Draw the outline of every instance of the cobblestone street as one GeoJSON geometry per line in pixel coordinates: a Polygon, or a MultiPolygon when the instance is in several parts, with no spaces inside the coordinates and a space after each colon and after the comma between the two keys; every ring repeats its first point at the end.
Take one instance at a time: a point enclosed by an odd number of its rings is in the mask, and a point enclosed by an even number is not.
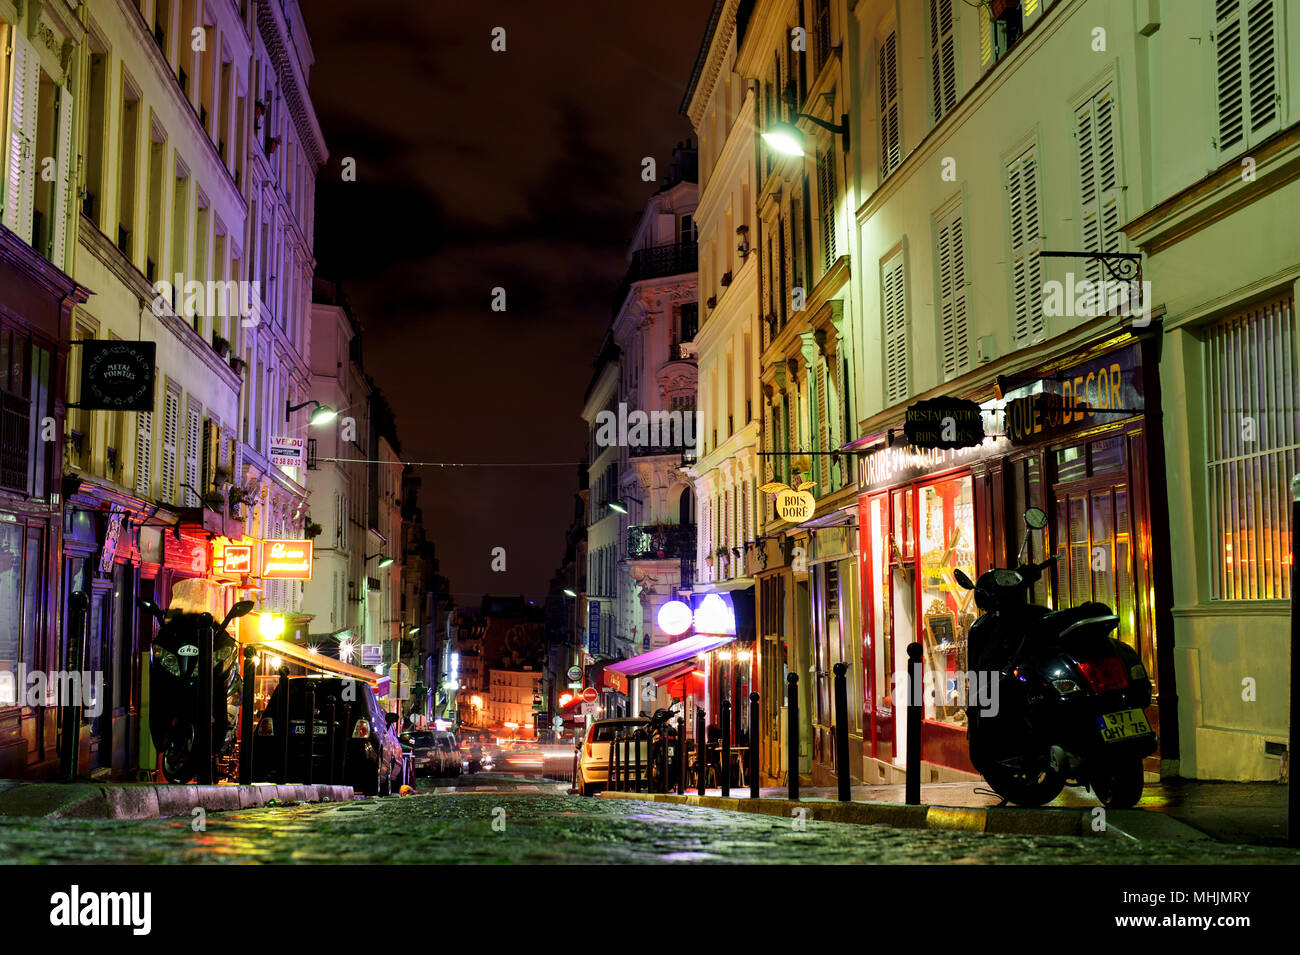
{"type": "Polygon", "coordinates": [[[961,832],[844,825],[809,818],[803,831],[796,831],[794,821],[695,807],[566,796],[563,786],[547,782],[482,777],[472,783],[407,797],[321,805],[298,805],[208,815],[206,831],[194,832],[188,819],[130,822],[0,818],[0,858],[11,863],[404,863],[427,864],[480,863],[762,863],[1263,864],[1300,862],[1300,851],[1210,843],[1136,842],[1128,839],[993,835],[961,832]]]}

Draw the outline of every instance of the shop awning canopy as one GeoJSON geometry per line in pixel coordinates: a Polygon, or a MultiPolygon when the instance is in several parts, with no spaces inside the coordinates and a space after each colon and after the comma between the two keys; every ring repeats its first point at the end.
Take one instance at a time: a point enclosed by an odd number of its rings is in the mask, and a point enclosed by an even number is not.
{"type": "Polygon", "coordinates": [[[605,665],[607,670],[620,673],[628,677],[635,677],[676,664],[684,662],[735,640],[735,636],[697,634],[633,657],[605,665]]]}
{"type": "Polygon", "coordinates": [[[692,660],[664,669],[652,675],[657,686],[663,686],[668,683],[690,675],[696,668],[696,663],[692,660]]]}
{"type": "Polygon", "coordinates": [[[304,648],[286,641],[274,640],[261,641],[258,646],[268,652],[291,658],[304,665],[325,672],[330,672],[362,680],[375,687],[382,678],[372,670],[349,664],[327,655],[319,653],[314,653],[304,648]]]}

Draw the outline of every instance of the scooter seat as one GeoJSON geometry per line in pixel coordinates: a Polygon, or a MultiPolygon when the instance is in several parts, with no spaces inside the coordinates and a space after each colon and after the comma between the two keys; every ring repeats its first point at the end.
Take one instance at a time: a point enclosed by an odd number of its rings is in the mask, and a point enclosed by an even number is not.
{"type": "Polygon", "coordinates": [[[1076,625],[1102,618],[1109,618],[1115,621],[1110,627],[1117,625],[1118,621],[1111,608],[1102,603],[1089,601],[1078,606],[1049,612],[1043,617],[1042,624],[1047,631],[1055,635],[1064,636],[1076,625]]]}

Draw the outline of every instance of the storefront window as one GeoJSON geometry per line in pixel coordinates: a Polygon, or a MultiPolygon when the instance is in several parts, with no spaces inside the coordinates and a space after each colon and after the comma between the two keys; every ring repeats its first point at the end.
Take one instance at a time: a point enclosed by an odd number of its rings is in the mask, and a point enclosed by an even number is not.
{"type": "Polygon", "coordinates": [[[18,663],[21,635],[21,585],[23,565],[22,558],[23,529],[20,525],[4,523],[0,525],[0,668],[14,672],[18,663]]]}
{"type": "Polygon", "coordinates": [[[894,749],[893,699],[891,692],[891,678],[894,668],[894,649],[890,586],[889,516],[885,495],[872,498],[868,505],[869,561],[869,592],[867,596],[871,610],[870,664],[875,741],[873,755],[878,759],[892,762],[894,749]]]}
{"type": "MultiPolygon", "coordinates": [[[[1046,528],[1035,530],[1026,528],[1023,519],[1025,513],[1030,507],[1046,508],[1041,470],[1041,458],[1036,454],[1012,463],[1010,467],[1011,495],[1010,533],[1008,539],[1008,562],[1014,562],[1018,556],[1022,562],[1040,562],[1047,557],[1049,545],[1048,532],[1046,528]],[[1027,529],[1029,542],[1022,552],[1027,529]]],[[[1051,573],[1042,576],[1031,588],[1029,598],[1032,603],[1049,604],[1048,587],[1051,573]]]]}
{"type": "Polygon", "coordinates": [[[970,576],[975,577],[974,487],[972,477],[963,476],[921,487],[917,502],[921,631],[927,682],[934,681],[933,702],[927,697],[925,717],[930,720],[964,726],[966,717],[959,693],[958,673],[968,670],[966,651],[968,630],[977,615],[972,592],[958,586],[952,571],[959,566],[970,576]]]}

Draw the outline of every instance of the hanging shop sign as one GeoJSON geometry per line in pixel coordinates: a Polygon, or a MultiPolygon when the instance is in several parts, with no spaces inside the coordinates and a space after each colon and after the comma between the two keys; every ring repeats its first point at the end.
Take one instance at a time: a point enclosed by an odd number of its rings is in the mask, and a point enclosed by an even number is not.
{"type": "Polygon", "coordinates": [[[249,544],[226,544],[222,549],[220,557],[220,564],[217,569],[221,573],[236,575],[244,575],[252,573],[252,556],[253,546],[249,544]]]}
{"type": "Polygon", "coordinates": [[[939,397],[916,402],[907,408],[904,429],[907,444],[917,448],[946,449],[976,446],[983,442],[985,435],[980,404],[970,400],[950,397],[939,397]]]}
{"type": "Polygon", "coordinates": [[[183,534],[178,539],[175,533],[169,529],[163,535],[163,564],[170,569],[193,575],[207,575],[210,565],[210,548],[207,540],[183,534]]]}
{"type": "Polygon", "coordinates": [[[1140,413],[1145,408],[1140,365],[1140,346],[1135,343],[1119,351],[1008,393],[1003,412],[1005,433],[1011,442],[1017,444],[1030,443],[1060,433],[1140,413]]]}
{"type": "Polygon", "coordinates": [[[112,505],[106,528],[104,544],[101,554],[98,571],[102,574],[109,574],[112,570],[114,560],[123,528],[123,521],[126,512],[124,508],[118,505],[112,505]]]}
{"type": "Polygon", "coordinates": [[[149,412],[154,410],[154,378],[156,343],[148,341],[87,340],[80,343],[81,359],[80,398],[76,406],[84,410],[138,411],[149,412]]]}
{"type": "Polygon", "coordinates": [[[781,520],[792,523],[801,523],[813,517],[816,505],[816,501],[810,491],[802,489],[787,489],[776,494],[776,508],[778,516],[781,520]]]}
{"type": "Polygon", "coordinates": [[[287,436],[274,436],[270,439],[269,454],[273,466],[290,467],[304,467],[306,462],[307,442],[306,438],[298,438],[287,436]]]}
{"type": "Polygon", "coordinates": [[[588,652],[593,655],[598,654],[601,643],[600,638],[600,603],[592,602],[589,607],[588,644],[588,652]]]}
{"type": "Polygon", "coordinates": [[[360,661],[362,666],[373,666],[383,664],[383,646],[379,644],[363,644],[360,648],[360,661]]]}
{"type": "Polygon", "coordinates": [[[626,695],[628,691],[628,682],[626,677],[619,673],[602,669],[599,680],[600,689],[613,691],[626,695]]]}
{"type": "Polygon", "coordinates": [[[261,577],[269,579],[310,580],[312,573],[313,542],[309,540],[264,540],[262,548],[262,560],[261,577]]]}

